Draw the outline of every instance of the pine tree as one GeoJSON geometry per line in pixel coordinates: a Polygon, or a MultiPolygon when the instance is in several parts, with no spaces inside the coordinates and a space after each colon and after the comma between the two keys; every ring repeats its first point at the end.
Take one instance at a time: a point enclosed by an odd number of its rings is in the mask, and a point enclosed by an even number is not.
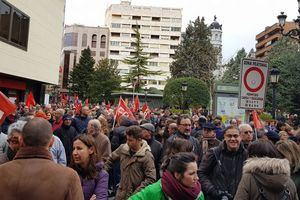
{"type": "Polygon", "coordinates": [[[91,81],[89,83],[91,91],[91,102],[99,102],[103,98],[105,97],[106,99],[110,97],[112,91],[118,89],[120,86],[121,81],[121,77],[119,76],[119,72],[117,69],[117,62],[113,60],[106,59],[102,59],[96,64],[94,73],[93,73],[91,81]]]}
{"type": "Polygon", "coordinates": [[[135,36],[136,34],[134,45],[135,48],[134,55],[125,59],[123,62],[126,64],[130,65],[131,67],[128,74],[125,77],[125,82],[130,83],[131,87],[135,87],[135,91],[140,91],[140,90],[142,86],[142,79],[149,76],[155,75],[159,75],[162,73],[159,71],[152,71],[148,69],[147,65],[150,58],[143,50],[142,45],[141,38],[138,26],[137,25],[135,29],[134,27],[135,36]]]}
{"type": "Polygon", "coordinates": [[[180,44],[175,52],[174,59],[170,67],[171,75],[176,78],[181,77],[194,77],[204,81],[210,85],[213,78],[213,71],[217,69],[217,56],[219,50],[214,47],[210,42],[210,37],[211,33],[209,28],[205,23],[202,17],[201,21],[199,17],[193,22],[190,22],[187,27],[180,44]]]}
{"type": "Polygon", "coordinates": [[[90,52],[89,46],[88,48],[83,50],[81,56],[79,60],[79,64],[78,62],[73,69],[70,74],[69,81],[69,87],[72,92],[78,94],[79,98],[83,100],[87,98],[90,98],[90,83],[94,71],[94,67],[95,61],[91,55],[91,50],[90,52]]]}

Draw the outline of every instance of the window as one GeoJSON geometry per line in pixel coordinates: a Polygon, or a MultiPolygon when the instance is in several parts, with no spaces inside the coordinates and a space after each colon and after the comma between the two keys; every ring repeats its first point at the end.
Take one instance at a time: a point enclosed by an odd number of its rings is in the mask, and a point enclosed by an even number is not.
{"type": "Polygon", "coordinates": [[[169,65],[169,63],[167,62],[160,62],[159,65],[161,67],[168,67],[169,65]]]}
{"type": "Polygon", "coordinates": [[[168,36],[161,35],[160,39],[165,40],[169,40],[171,38],[168,36]]]}
{"type": "Polygon", "coordinates": [[[143,39],[150,39],[150,35],[142,34],[141,37],[143,39]]]}
{"type": "Polygon", "coordinates": [[[1,0],[0,1],[0,38],[4,40],[3,41],[14,44],[22,48],[26,49],[28,44],[29,24],[29,17],[20,11],[16,8],[1,0]]]}
{"type": "Polygon", "coordinates": [[[177,49],[178,46],[176,45],[172,45],[171,44],[170,49],[177,49]]]}
{"type": "Polygon", "coordinates": [[[159,39],[159,35],[151,35],[151,39],[159,39]]]}
{"type": "Polygon", "coordinates": [[[171,40],[179,40],[180,37],[178,36],[171,36],[171,40]]]}
{"type": "Polygon", "coordinates": [[[129,47],[130,45],[130,43],[128,42],[123,42],[122,41],[121,46],[125,47],[129,47]]]}
{"type": "Polygon", "coordinates": [[[170,27],[168,27],[162,26],[161,29],[161,31],[170,31],[170,27]]]}
{"type": "Polygon", "coordinates": [[[150,30],[150,26],[148,25],[144,25],[143,24],[142,29],[149,30],[150,30]]]}
{"type": "Polygon", "coordinates": [[[130,54],[130,52],[128,51],[121,51],[120,54],[121,55],[129,56],[130,54]]]}
{"type": "Polygon", "coordinates": [[[157,81],[155,80],[150,80],[149,79],[148,84],[154,85],[157,85],[157,81]]]}
{"type": "Polygon", "coordinates": [[[114,19],[118,19],[121,18],[121,15],[116,14],[112,14],[112,18],[114,19]]]}
{"type": "Polygon", "coordinates": [[[150,53],[150,57],[158,57],[160,55],[157,53],[150,53]]]}
{"type": "Polygon", "coordinates": [[[160,31],[160,27],[158,26],[153,26],[152,25],[151,30],[156,31],[160,31]]]}
{"type": "Polygon", "coordinates": [[[126,38],[130,37],[130,33],[122,33],[122,37],[126,37],[126,38]]]}
{"type": "Polygon", "coordinates": [[[79,33],[74,33],[70,32],[72,33],[66,33],[64,36],[64,46],[66,47],[73,46],[77,46],[78,34],[79,33]]]}
{"type": "Polygon", "coordinates": [[[104,51],[100,51],[100,57],[105,57],[105,52],[104,51]]]}
{"type": "Polygon", "coordinates": [[[181,18],[172,18],[172,22],[181,22],[181,18]]]}
{"type": "Polygon", "coordinates": [[[151,66],[158,66],[158,62],[148,62],[148,65],[151,66]]]}
{"type": "Polygon", "coordinates": [[[117,23],[112,23],[111,26],[113,28],[121,28],[121,24],[117,23]]]}
{"type": "Polygon", "coordinates": [[[91,56],[96,56],[96,51],[91,51],[91,56]]]}
{"type": "Polygon", "coordinates": [[[117,51],[111,50],[110,53],[112,55],[119,55],[119,51],[117,51]]]}
{"type": "Polygon", "coordinates": [[[131,19],[131,16],[129,15],[122,15],[122,19],[131,19]]]}
{"type": "Polygon", "coordinates": [[[136,34],[131,34],[131,38],[135,38],[136,36],[136,34]]]}
{"type": "Polygon", "coordinates": [[[86,47],[87,45],[87,34],[84,33],[82,36],[82,47],[86,47]]]}
{"type": "Polygon", "coordinates": [[[152,21],[160,21],[160,17],[152,17],[152,21]]]}
{"type": "Polygon", "coordinates": [[[160,49],[169,49],[170,47],[170,45],[164,44],[160,44],[160,49]]]}
{"type": "Polygon", "coordinates": [[[139,25],[132,25],[132,29],[140,29],[141,26],[139,25]]]}
{"type": "Polygon", "coordinates": [[[132,20],[141,20],[141,16],[132,16],[132,20]]]}
{"type": "Polygon", "coordinates": [[[97,44],[96,46],[97,42],[97,35],[95,34],[93,34],[92,37],[91,47],[94,48],[96,48],[97,44]]]}
{"type": "Polygon", "coordinates": [[[170,22],[170,18],[162,17],[162,20],[160,21],[166,22],[170,22]]]}
{"type": "Polygon", "coordinates": [[[182,31],[181,30],[181,28],[179,27],[171,27],[171,31],[178,32],[182,31]]]}
{"type": "Polygon", "coordinates": [[[120,37],[120,33],[112,32],[111,33],[111,37],[120,37]]]}
{"type": "Polygon", "coordinates": [[[149,21],[151,20],[151,17],[149,16],[142,16],[142,20],[149,21]]]}
{"type": "Polygon", "coordinates": [[[112,41],[110,42],[111,46],[120,46],[120,42],[118,41],[112,41]]]}
{"type": "Polygon", "coordinates": [[[150,44],[149,48],[156,49],[160,48],[159,47],[159,44],[150,44]]]}
{"type": "Polygon", "coordinates": [[[130,56],[136,56],[138,54],[135,52],[130,52],[130,56]]]}
{"type": "Polygon", "coordinates": [[[101,44],[100,42],[100,48],[105,48],[106,46],[106,36],[104,35],[101,36],[101,42],[100,40],[101,44]]]}
{"type": "Polygon", "coordinates": [[[161,85],[166,85],[166,81],[159,81],[158,84],[161,85]]]}
{"type": "Polygon", "coordinates": [[[132,26],[129,24],[122,24],[122,28],[130,28],[132,26]]]}
{"type": "Polygon", "coordinates": [[[145,43],[142,43],[141,46],[143,48],[149,48],[149,44],[145,43]]]}
{"type": "Polygon", "coordinates": [[[165,53],[160,53],[160,57],[165,58],[169,58],[169,54],[165,53]]]}

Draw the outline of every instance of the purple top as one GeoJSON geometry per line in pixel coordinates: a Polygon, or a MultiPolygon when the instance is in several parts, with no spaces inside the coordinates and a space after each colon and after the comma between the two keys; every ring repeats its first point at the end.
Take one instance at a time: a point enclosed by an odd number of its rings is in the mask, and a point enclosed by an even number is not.
{"type": "Polygon", "coordinates": [[[90,199],[94,193],[95,194],[97,200],[107,200],[108,196],[108,183],[109,177],[108,173],[104,170],[103,169],[103,162],[99,162],[96,164],[96,168],[98,172],[99,171],[98,177],[95,179],[82,179],[82,177],[80,177],[81,181],[85,200],[90,200],[90,199]]]}

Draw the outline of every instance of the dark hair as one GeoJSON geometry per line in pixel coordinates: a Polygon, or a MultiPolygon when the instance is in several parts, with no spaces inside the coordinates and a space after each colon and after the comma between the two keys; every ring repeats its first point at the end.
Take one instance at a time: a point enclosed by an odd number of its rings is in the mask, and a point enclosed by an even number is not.
{"type": "Polygon", "coordinates": [[[30,120],[24,125],[22,134],[23,138],[23,140],[26,146],[39,147],[46,147],[49,143],[53,135],[51,124],[45,119],[37,117],[34,118],[30,120]]]}
{"type": "Polygon", "coordinates": [[[168,171],[174,175],[176,173],[174,172],[181,174],[179,175],[183,175],[187,168],[187,165],[192,162],[196,162],[196,158],[194,153],[188,152],[181,152],[172,156],[167,160],[167,164],[163,170],[167,170],[168,171]]]}
{"type": "Polygon", "coordinates": [[[248,149],[248,153],[249,157],[263,157],[278,158],[282,158],[282,157],[278,151],[275,146],[271,141],[267,140],[256,140],[249,145],[248,149]]]}
{"type": "Polygon", "coordinates": [[[94,149],[94,153],[90,155],[89,161],[88,165],[86,169],[84,169],[80,166],[78,164],[74,163],[73,156],[71,158],[70,167],[74,169],[81,177],[89,179],[96,179],[99,173],[96,168],[96,164],[98,160],[97,157],[97,150],[94,139],[91,135],[81,134],[74,138],[74,142],[77,140],[79,140],[85,145],[89,148],[93,147],[94,149]]]}
{"type": "Polygon", "coordinates": [[[192,120],[186,115],[182,115],[178,117],[177,120],[177,124],[180,125],[182,120],[185,119],[187,119],[192,120]]]}
{"type": "Polygon", "coordinates": [[[125,132],[126,132],[126,135],[131,136],[136,139],[138,139],[142,138],[142,129],[138,126],[134,125],[129,127],[128,127],[125,132]]]}
{"type": "Polygon", "coordinates": [[[234,129],[238,131],[240,133],[239,129],[235,126],[231,125],[230,125],[226,127],[223,132],[224,132],[224,136],[228,130],[234,129]]]}
{"type": "Polygon", "coordinates": [[[181,138],[175,138],[172,143],[166,151],[166,156],[168,156],[168,157],[180,152],[192,152],[193,148],[193,147],[192,143],[188,140],[181,138]]]}

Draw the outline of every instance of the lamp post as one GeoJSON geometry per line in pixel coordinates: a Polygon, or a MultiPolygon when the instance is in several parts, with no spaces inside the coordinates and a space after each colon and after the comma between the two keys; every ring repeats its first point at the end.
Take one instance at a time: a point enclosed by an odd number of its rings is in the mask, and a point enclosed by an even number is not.
{"type": "Polygon", "coordinates": [[[184,82],[181,84],[182,98],[182,104],[181,105],[182,109],[182,113],[184,113],[184,94],[187,90],[187,86],[188,87],[186,82],[184,82]]]}
{"type": "Polygon", "coordinates": [[[280,71],[275,67],[273,67],[270,71],[270,82],[272,85],[272,116],[274,120],[276,116],[276,95],[275,91],[277,83],[278,83],[280,71]]]}
{"type": "Polygon", "coordinates": [[[288,36],[296,40],[300,43],[300,0],[298,0],[298,9],[299,15],[296,20],[295,18],[294,21],[296,23],[297,27],[294,29],[289,30],[287,33],[284,33],[284,28],[287,16],[287,15],[284,14],[284,12],[281,12],[280,15],[277,16],[280,28],[281,28],[281,34],[284,36],[288,36]]]}
{"type": "Polygon", "coordinates": [[[144,88],[145,94],[145,101],[147,104],[147,100],[148,88],[146,84],[144,88]]]}

